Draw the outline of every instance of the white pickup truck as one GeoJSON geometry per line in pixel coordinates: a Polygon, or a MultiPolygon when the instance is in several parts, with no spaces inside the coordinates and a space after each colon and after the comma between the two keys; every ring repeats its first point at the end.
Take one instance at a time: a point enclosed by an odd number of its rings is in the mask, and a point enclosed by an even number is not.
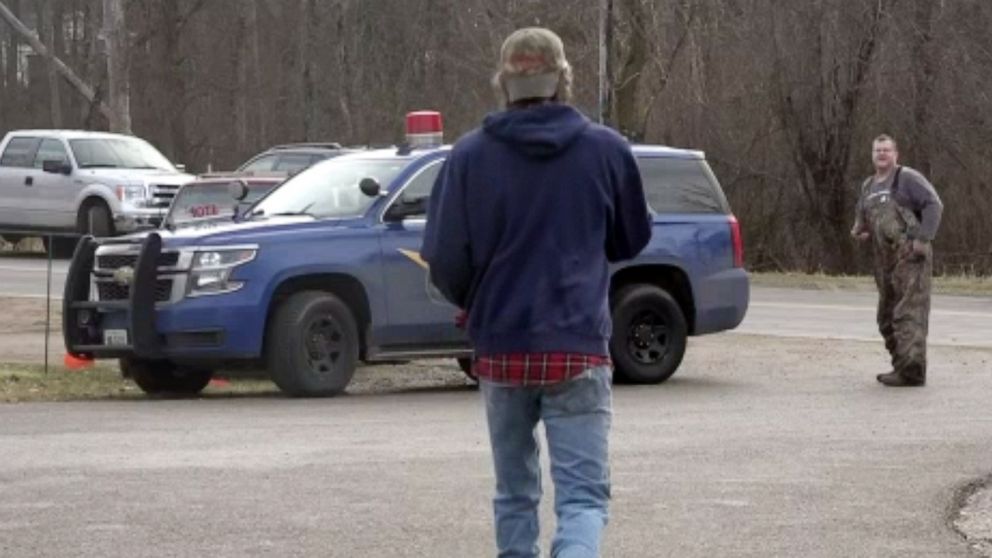
{"type": "MultiPolygon", "coordinates": [[[[133,136],[99,132],[54,130],[24,130],[9,132],[0,143],[0,233],[7,241],[14,242],[32,232],[50,232],[84,234],[106,237],[160,224],[178,189],[195,178],[181,171],[148,142],[133,136]],[[2,233],[4,229],[18,233],[2,233]]],[[[70,255],[76,238],[56,237],[54,246],[47,247],[59,255],[70,255]]]]}

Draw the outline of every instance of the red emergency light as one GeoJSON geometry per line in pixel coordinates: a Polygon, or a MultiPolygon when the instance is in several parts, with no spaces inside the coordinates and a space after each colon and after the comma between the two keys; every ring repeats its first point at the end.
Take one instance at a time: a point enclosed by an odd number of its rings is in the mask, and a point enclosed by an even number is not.
{"type": "Polygon", "coordinates": [[[443,129],[442,118],[440,112],[434,111],[415,111],[407,114],[406,119],[406,134],[408,145],[412,148],[439,147],[443,142],[443,129]]]}

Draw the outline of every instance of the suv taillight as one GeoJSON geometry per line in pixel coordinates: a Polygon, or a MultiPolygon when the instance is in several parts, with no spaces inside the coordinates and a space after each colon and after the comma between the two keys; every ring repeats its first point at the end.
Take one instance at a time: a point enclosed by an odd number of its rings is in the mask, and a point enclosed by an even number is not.
{"type": "Polygon", "coordinates": [[[731,230],[733,249],[733,255],[734,267],[739,268],[743,268],[743,243],[739,221],[737,219],[734,215],[730,215],[729,219],[731,230]]]}

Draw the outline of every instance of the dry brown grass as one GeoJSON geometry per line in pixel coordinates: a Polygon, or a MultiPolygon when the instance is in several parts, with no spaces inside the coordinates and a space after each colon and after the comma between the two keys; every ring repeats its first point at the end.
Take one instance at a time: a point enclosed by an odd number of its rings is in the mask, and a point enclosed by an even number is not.
{"type": "MultiPolygon", "coordinates": [[[[876,288],[872,276],[852,276],[792,273],[751,273],[752,284],[758,286],[792,288],[815,290],[858,290],[871,291],[876,288]]],[[[974,296],[992,296],[992,277],[960,276],[938,276],[933,278],[933,292],[939,294],[974,296]]]]}

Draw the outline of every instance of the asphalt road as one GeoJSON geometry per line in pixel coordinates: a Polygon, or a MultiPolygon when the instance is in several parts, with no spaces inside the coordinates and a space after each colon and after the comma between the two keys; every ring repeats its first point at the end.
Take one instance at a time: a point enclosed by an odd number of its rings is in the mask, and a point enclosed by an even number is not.
{"type": "MultiPolygon", "coordinates": [[[[477,393],[463,388],[425,389],[346,396],[329,400],[288,400],[277,397],[209,398],[192,401],[114,401],[0,406],[0,557],[248,556],[457,557],[492,555],[489,502],[492,480],[484,425],[477,393]]],[[[818,556],[965,557],[970,550],[946,523],[958,487],[992,470],[992,419],[989,410],[991,351],[935,346],[931,382],[924,390],[890,390],[877,385],[870,375],[885,364],[875,344],[725,335],[695,340],[683,368],[667,385],[616,389],[612,461],[615,499],[603,555],[611,557],[818,556]]],[[[549,486],[542,516],[546,534],[552,524],[549,486]]]]}
{"type": "MultiPolygon", "coordinates": [[[[821,339],[838,339],[876,341],[879,337],[875,320],[877,297],[876,292],[834,291],[817,291],[754,287],[752,291],[752,302],[742,326],[736,331],[740,333],[821,339]]],[[[930,344],[992,348],[992,297],[974,297],[935,295],[932,299],[929,338],[930,344]]]]}
{"type": "MultiPolygon", "coordinates": [[[[11,297],[44,298],[48,287],[48,260],[42,257],[17,257],[5,256],[0,258],[0,297],[11,297]]],[[[52,260],[51,293],[61,299],[69,263],[65,260],[52,260]]]]}

